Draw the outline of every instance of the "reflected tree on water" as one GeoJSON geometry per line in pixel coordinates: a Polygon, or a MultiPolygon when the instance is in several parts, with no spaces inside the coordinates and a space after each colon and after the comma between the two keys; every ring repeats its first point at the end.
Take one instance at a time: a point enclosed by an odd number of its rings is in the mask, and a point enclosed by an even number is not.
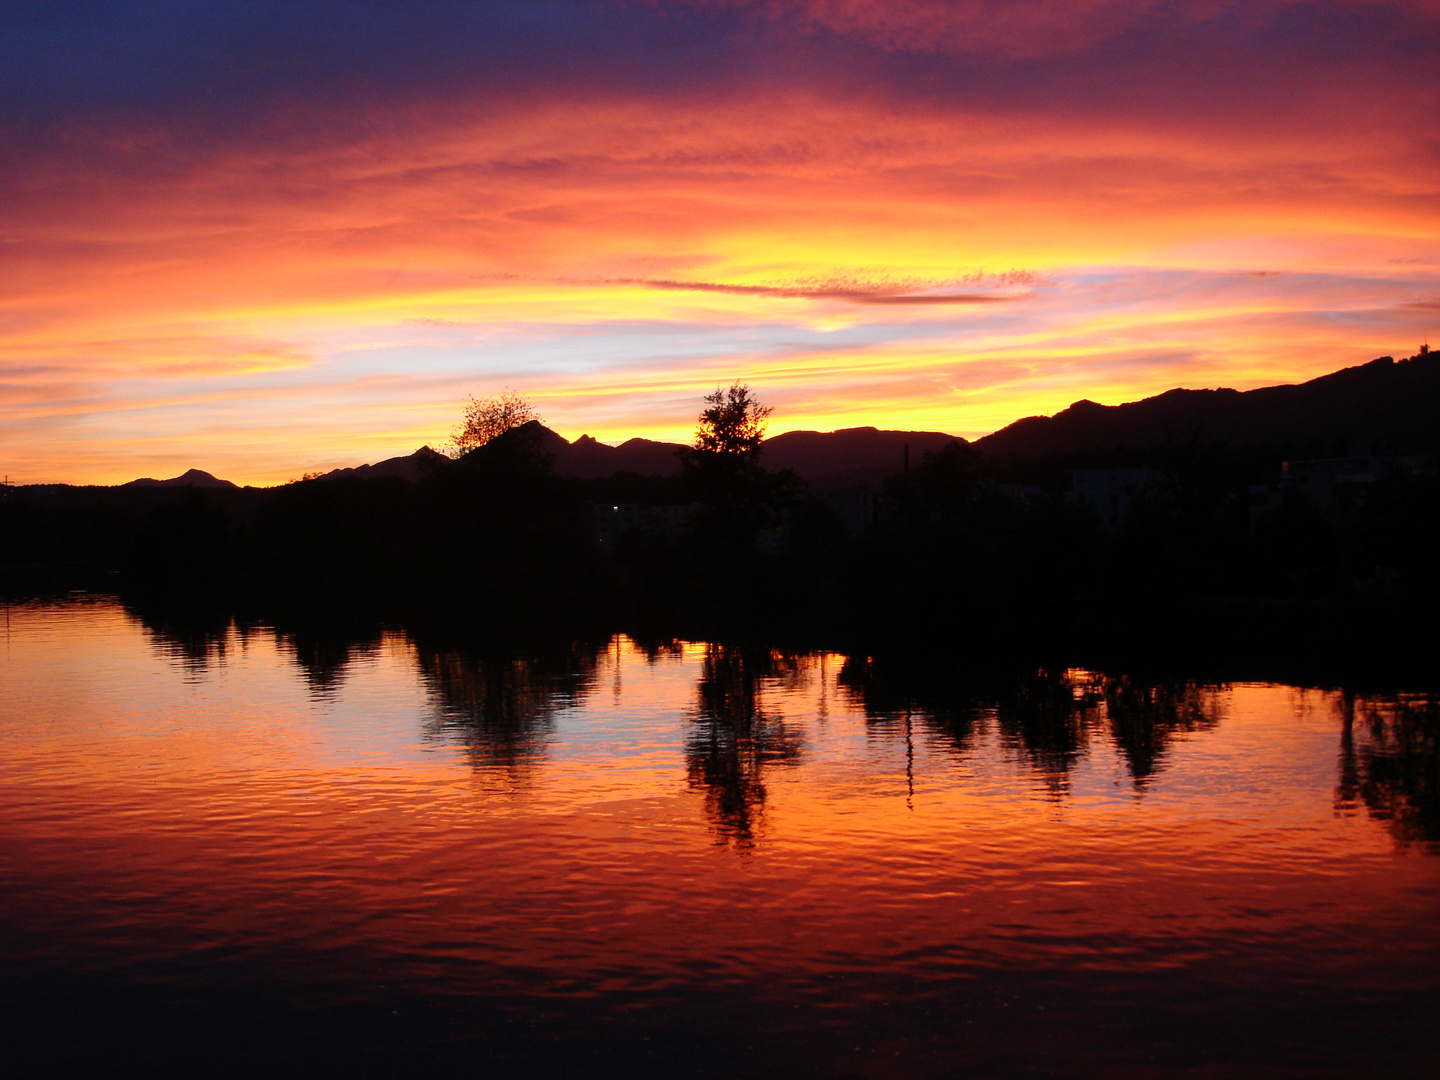
{"type": "Polygon", "coordinates": [[[1142,787],[1162,765],[1171,745],[1179,734],[1212,729],[1221,721],[1221,703],[1215,688],[1192,682],[1149,683],[1124,676],[1103,678],[1101,686],[1112,738],[1125,756],[1129,772],[1137,787],[1142,787]]]}
{"type": "Polygon", "coordinates": [[[1347,694],[1342,703],[1343,716],[1339,776],[1335,798],[1337,809],[1350,811],[1362,801],[1372,818],[1385,822],[1393,836],[1401,843],[1440,841],[1440,697],[1432,693],[1358,699],[1347,694]]]}
{"type": "Polygon", "coordinates": [[[907,718],[920,721],[958,757],[971,752],[975,738],[994,722],[1004,744],[1035,770],[1053,792],[1065,790],[1069,770],[1084,752],[1088,732],[1097,718],[1096,697],[1086,689],[1079,691],[1066,671],[1045,669],[975,670],[958,663],[917,665],[905,660],[882,660],[872,657],[850,657],[840,673],[840,686],[864,707],[868,723],[884,729],[896,729],[907,718]]]}
{"type": "Polygon", "coordinates": [[[995,704],[995,711],[1006,745],[1017,751],[1035,768],[1053,795],[1068,791],[1070,771],[1085,753],[1090,733],[1097,726],[1099,715],[1096,698],[1085,681],[1078,682],[1070,672],[1040,669],[1012,681],[995,704]]]}
{"type": "Polygon", "coordinates": [[[981,700],[972,681],[954,669],[937,663],[916,668],[907,664],[891,665],[870,656],[850,656],[843,661],[837,681],[842,693],[863,710],[867,725],[890,736],[899,735],[907,721],[942,737],[943,745],[960,757],[969,752],[982,713],[981,700]]]}
{"type": "Polygon", "coordinates": [[[646,664],[652,666],[663,660],[672,660],[682,658],[684,654],[684,643],[678,639],[671,637],[649,637],[644,635],[630,634],[628,639],[633,648],[642,655],[646,664]]]}
{"type": "Polygon", "coordinates": [[[126,611],[131,617],[139,620],[151,645],[167,659],[177,664],[190,676],[202,675],[226,657],[232,642],[232,630],[243,641],[253,629],[227,612],[189,606],[167,606],[154,603],[140,604],[132,601],[126,604],[126,611]]]}
{"type": "Polygon", "coordinates": [[[236,640],[244,644],[256,634],[272,635],[280,652],[289,653],[299,668],[313,698],[326,699],[336,696],[353,661],[375,654],[383,641],[384,629],[374,620],[308,619],[280,618],[273,625],[261,626],[232,615],[191,606],[161,606],[152,602],[145,604],[127,603],[127,612],[140,619],[152,644],[171,660],[179,663],[192,675],[202,674],[225,659],[236,640]]]}
{"type": "Polygon", "coordinates": [[[1177,734],[1212,729],[1221,719],[1220,701],[1213,687],[1193,682],[1152,682],[1125,675],[1112,676],[1065,668],[980,669],[957,662],[914,662],[909,658],[851,657],[845,661],[838,680],[842,689],[863,708],[869,724],[888,733],[898,732],[907,718],[942,738],[942,745],[961,758],[973,750],[975,739],[993,725],[1003,743],[1039,774],[1054,795],[1067,790],[1070,773],[1087,752],[1093,736],[1106,730],[1125,756],[1130,773],[1140,787],[1160,770],[1177,734]]]}
{"type": "Polygon", "coordinates": [[[303,673],[313,698],[327,700],[336,696],[353,662],[377,654],[383,639],[383,631],[375,625],[342,627],[333,625],[310,625],[275,626],[275,635],[278,643],[291,654],[303,673]]]}
{"type": "Polygon", "coordinates": [[[686,742],[687,776],[691,787],[705,792],[707,812],[721,840],[748,844],[757,832],[767,794],[764,775],[770,767],[797,765],[802,753],[801,735],[786,724],[781,714],[763,707],[759,692],[762,681],[783,679],[794,672],[795,660],[770,650],[707,645],[698,691],[698,704],[686,742]]]}
{"type": "Polygon", "coordinates": [[[543,755],[552,736],[557,713],[581,705],[597,683],[597,660],[605,645],[584,641],[522,654],[446,648],[417,641],[416,656],[434,711],[429,726],[430,737],[462,744],[471,762],[485,771],[499,770],[514,780],[543,755]]]}

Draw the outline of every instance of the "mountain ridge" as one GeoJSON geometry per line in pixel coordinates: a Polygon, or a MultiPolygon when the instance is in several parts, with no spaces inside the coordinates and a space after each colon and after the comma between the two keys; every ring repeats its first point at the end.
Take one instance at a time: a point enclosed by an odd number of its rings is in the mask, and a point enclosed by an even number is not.
{"type": "Polygon", "coordinates": [[[1138,401],[1107,407],[1084,398],[1052,416],[1025,417],[973,443],[989,459],[1025,459],[1080,451],[1118,448],[1144,449],[1195,441],[1239,446],[1280,445],[1300,447],[1345,441],[1353,451],[1435,453],[1440,447],[1440,354],[1425,350],[1399,362],[1389,355],[1297,384],[1282,384],[1249,390],[1176,388],[1138,401]]]}
{"type": "MultiPolygon", "coordinates": [[[[1180,444],[1306,448],[1346,444],[1351,452],[1392,453],[1440,453],[1440,353],[1423,350],[1402,361],[1386,356],[1296,384],[1280,384],[1248,390],[1175,388],[1147,398],[1110,406],[1082,398],[1054,415],[1025,417],[972,442],[941,432],[905,431],[863,426],[825,432],[793,429],[763,441],[760,460],[771,469],[790,469],[815,486],[872,485],[903,471],[907,445],[911,465],[953,443],[972,446],[991,462],[1029,460],[1084,451],[1149,450],[1180,444]]],[[[636,437],[612,447],[585,433],[572,442],[537,421],[525,425],[559,477],[600,480],[624,473],[655,477],[678,476],[685,445],[636,437]]],[[[426,446],[412,453],[369,464],[332,470],[312,479],[326,480],[396,477],[413,482],[451,464],[449,457],[426,446]]],[[[140,478],[119,487],[233,488],[238,486],[196,468],[168,480],[140,478]]]]}
{"type": "Polygon", "coordinates": [[[167,488],[190,487],[206,489],[238,489],[238,485],[230,481],[218,478],[206,471],[193,468],[179,476],[164,480],[149,478],[139,478],[118,486],[126,488],[139,488],[148,487],[167,488]]]}

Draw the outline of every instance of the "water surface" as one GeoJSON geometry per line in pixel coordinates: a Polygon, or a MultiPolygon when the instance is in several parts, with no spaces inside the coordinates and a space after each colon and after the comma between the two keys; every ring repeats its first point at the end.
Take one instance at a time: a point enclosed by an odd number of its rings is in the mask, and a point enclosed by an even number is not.
{"type": "Polygon", "coordinates": [[[1209,685],[1076,670],[970,671],[960,656],[917,677],[876,659],[682,642],[580,641],[505,653],[391,630],[347,638],[264,627],[150,625],[110,600],[9,608],[0,692],[0,961],[6,1039],[39,1072],[421,1070],[458,1066],[504,1075],[647,1074],[881,1076],[1426,1076],[1438,1043],[1430,1028],[1440,999],[1440,821],[1435,698],[1421,694],[1360,695],[1273,685],[1209,685]]]}

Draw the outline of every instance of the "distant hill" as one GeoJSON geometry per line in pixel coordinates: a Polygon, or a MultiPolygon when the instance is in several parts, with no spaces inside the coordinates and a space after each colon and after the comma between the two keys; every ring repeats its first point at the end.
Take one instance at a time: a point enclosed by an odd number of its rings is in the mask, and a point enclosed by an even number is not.
{"type": "Polygon", "coordinates": [[[383,477],[399,477],[413,483],[440,467],[444,467],[450,463],[450,458],[424,445],[412,454],[387,459],[377,463],[333,470],[318,477],[321,480],[378,478],[383,477]]]}
{"type": "MultiPolygon", "coordinates": [[[[1140,450],[1172,444],[1297,447],[1347,442],[1352,453],[1440,453],[1440,354],[1427,352],[1399,362],[1388,356],[1296,385],[1275,386],[1243,392],[1232,389],[1175,389],[1151,398],[1110,407],[1082,399],[1056,415],[1024,418],[972,444],[992,460],[1027,459],[1094,450],[1140,450]]],[[[822,487],[876,483],[902,471],[907,445],[912,465],[963,439],[940,432],[912,432],[859,427],[827,432],[789,431],[762,442],[761,460],[768,469],[790,469],[809,482],[822,487]]],[[[600,480],[622,472],[661,478],[680,473],[682,444],[634,438],[614,447],[584,434],[573,442],[534,420],[511,434],[529,440],[551,459],[556,476],[600,480]]],[[[397,476],[413,482],[451,463],[449,458],[425,446],[410,455],[325,473],[320,480],[397,476]]],[[[194,469],[173,481],[137,480],[126,486],[235,486],[194,469]]]]}
{"type": "MultiPolygon", "coordinates": [[[[918,465],[926,452],[935,453],[953,441],[965,442],[945,433],[890,431],[863,426],[831,432],[790,431],[762,442],[761,457],[767,469],[790,469],[808,481],[823,486],[875,483],[903,471],[905,446],[909,445],[911,463],[918,465]]],[[[551,458],[555,475],[583,479],[606,479],[620,472],[655,477],[675,476],[681,471],[680,454],[688,448],[682,444],[635,438],[613,447],[584,434],[572,442],[537,421],[532,421],[513,432],[513,437],[531,440],[540,451],[551,458]]],[[[322,481],[395,477],[414,482],[453,464],[451,458],[426,446],[408,455],[393,457],[376,463],[331,470],[314,478],[322,481]]],[[[235,488],[234,484],[197,469],[170,480],[136,479],[123,487],[168,487],[235,488]]]]}
{"type": "Polygon", "coordinates": [[[678,454],[686,448],[681,445],[633,437],[617,447],[602,443],[587,434],[572,442],[537,421],[530,421],[499,437],[527,442],[550,460],[554,474],[563,477],[585,479],[605,479],[622,472],[648,476],[671,476],[679,473],[681,467],[678,454]]]}
{"type": "Polygon", "coordinates": [[[669,476],[680,472],[679,452],[685,449],[682,445],[634,437],[615,447],[599,442],[588,435],[583,435],[572,443],[567,443],[557,435],[563,446],[552,450],[555,461],[554,469],[558,475],[588,479],[607,478],[621,471],[646,476],[669,476]]]}
{"type": "MultiPolygon", "coordinates": [[[[957,439],[950,435],[932,432],[881,431],[869,426],[826,433],[807,431],[788,432],[765,441],[761,446],[761,461],[770,469],[791,468],[805,480],[822,485],[869,483],[898,473],[903,470],[905,447],[910,446],[911,461],[918,465],[925,452],[936,452],[957,439]]],[[[607,478],[623,471],[644,476],[672,476],[680,473],[682,444],[634,438],[618,446],[605,445],[585,434],[572,443],[535,420],[515,431],[514,437],[529,439],[552,459],[555,475],[587,479],[607,478]]]]}
{"type": "Polygon", "coordinates": [[[811,431],[790,431],[766,440],[761,447],[762,462],[771,469],[789,468],[804,479],[821,486],[876,482],[903,471],[907,445],[912,464],[919,465],[925,453],[937,453],[952,442],[965,443],[963,439],[943,433],[882,430],[871,427],[857,427],[826,433],[811,431]]]}
{"type": "Polygon", "coordinates": [[[1084,399],[1051,417],[1026,417],[974,443],[990,459],[1031,458],[1088,450],[1142,449],[1177,443],[1225,444],[1233,447],[1266,445],[1299,447],[1345,440],[1354,453],[1429,453],[1440,451],[1440,354],[1426,352],[1399,362],[1388,356],[1295,385],[1280,385],[1243,392],[1232,389],[1195,390],[1177,389],[1136,402],[1107,407],[1084,399]]]}
{"type": "Polygon", "coordinates": [[[209,489],[238,489],[237,485],[229,481],[218,478],[207,472],[197,469],[191,469],[180,476],[165,480],[158,480],[150,478],[140,478],[119,486],[127,488],[147,487],[172,488],[190,487],[209,489]]]}
{"type": "MultiPolygon", "coordinates": [[[[587,434],[572,442],[537,421],[531,421],[504,437],[529,440],[544,454],[552,458],[555,475],[587,479],[607,478],[618,472],[629,472],[647,476],[663,476],[677,474],[680,468],[676,453],[685,447],[635,437],[618,446],[604,445],[587,434]]],[[[323,480],[396,476],[413,482],[451,464],[450,457],[423,446],[413,454],[384,460],[375,464],[333,470],[317,478],[323,480]]]]}

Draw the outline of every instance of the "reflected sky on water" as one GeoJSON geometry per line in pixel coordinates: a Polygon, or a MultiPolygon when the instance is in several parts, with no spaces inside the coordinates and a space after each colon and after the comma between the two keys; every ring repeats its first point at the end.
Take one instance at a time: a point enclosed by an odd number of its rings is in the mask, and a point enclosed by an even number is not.
{"type": "Polygon", "coordinates": [[[170,1046],[174,1063],[224,1037],[233,993],[294,1044],[343,1046],[371,1062],[397,1057],[565,1072],[680,1067],[736,1076],[801,1062],[820,1075],[944,1075],[1153,1075],[1145,1069],[1336,1075],[1423,1060],[1440,980],[1436,698],[1422,694],[1361,695],[1270,685],[1208,685],[1071,669],[896,668],[877,658],[674,641],[575,640],[508,651],[375,627],[346,631],[141,618],[110,601],[10,608],[0,689],[0,911],[11,1023],[50,1032],[56,1013],[98,1003],[125,1019],[76,1042],[73,1054],[158,1054],[138,1033],[187,1017],[194,1045],[170,1046]]]}

